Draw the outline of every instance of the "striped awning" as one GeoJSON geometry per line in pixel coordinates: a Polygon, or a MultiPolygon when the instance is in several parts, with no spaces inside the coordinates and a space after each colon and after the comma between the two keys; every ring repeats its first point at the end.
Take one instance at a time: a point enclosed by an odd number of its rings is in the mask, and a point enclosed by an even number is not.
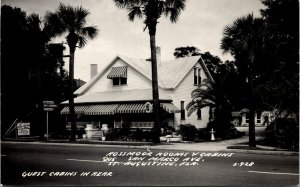
{"type": "Polygon", "coordinates": [[[119,77],[123,78],[127,78],[127,66],[121,66],[119,67],[112,67],[112,68],[109,74],[108,74],[107,78],[111,79],[114,78],[119,78],[119,77]]]}
{"type": "MultiPolygon", "coordinates": [[[[75,108],[75,114],[84,114],[85,112],[85,111],[90,107],[85,105],[83,106],[77,106],[73,107],[75,108]]],[[[61,114],[70,114],[69,106],[66,106],[62,109],[61,114]]]]}
{"type": "Polygon", "coordinates": [[[117,109],[119,105],[117,104],[100,104],[98,105],[90,105],[88,109],[83,113],[86,115],[111,115],[115,114],[116,110],[117,109]]]}
{"type": "MultiPolygon", "coordinates": [[[[75,106],[75,114],[96,115],[113,115],[116,113],[146,113],[146,105],[143,103],[129,103],[127,104],[95,104],[89,105],[75,106]]],[[[172,103],[161,103],[160,105],[163,109],[169,113],[178,113],[181,111],[172,103]]],[[[66,106],[62,109],[61,114],[70,114],[68,105],[66,106]]]]}
{"type": "Polygon", "coordinates": [[[146,113],[146,111],[145,104],[120,104],[120,105],[117,110],[117,113],[146,113]]]}
{"type": "Polygon", "coordinates": [[[161,107],[166,111],[169,113],[179,113],[182,111],[176,107],[173,103],[160,103],[161,107]]]}

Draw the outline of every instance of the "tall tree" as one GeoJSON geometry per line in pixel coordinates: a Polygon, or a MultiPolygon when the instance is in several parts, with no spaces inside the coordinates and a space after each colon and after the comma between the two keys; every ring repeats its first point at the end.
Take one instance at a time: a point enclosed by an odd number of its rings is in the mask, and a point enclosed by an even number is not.
{"type": "Polygon", "coordinates": [[[65,5],[61,3],[58,8],[55,12],[47,12],[45,18],[46,22],[45,26],[48,30],[53,36],[57,36],[61,35],[65,33],[67,34],[66,38],[69,49],[70,54],[69,61],[69,79],[70,87],[69,106],[71,122],[71,136],[70,141],[75,141],[76,131],[76,126],[74,104],[74,93],[73,95],[74,87],[74,58],[75,50],[77,46],[81,47],[85,46],[87,42],[87,38],[92,39],[97,36],[98,30],[95,26],[86,26],[86,21],[87,17],[90,13],[88,10],[81,7],[73,7],[69,5],[65,5]]]}
{"type": "Polygon", "coordinates": [[[197,56],[201,54],[199,49],[193,46],[187,46],[185,47],[179,47],[175,48],[175,52],[172,54],[176,57],[174,58],[180,58],[193,56],[197,56]]]}
{"type": "Polygon", "coordinates": [[[221,49],[223,49],[224,53],[231,53],[236,60],[236,65],[241,72],[245,75],[244,79],[248,86],[248,98],[249,118],[249,147],[256,147],[255,134],[255,123],[254,119],[255,115],[255,99],[254,86],[253,82],[255,77],[253,75],[254,64],[256,64],[258,60],[258,54],[262,51],[263,43],[262,45],[263,37],[262,31],[263,29],[262,19],[254,18],[252,14],[239,18],[230,26],[227,26],[224,31],[224,35],[221,44],[221,49]]]}
{"type": "Polygon", "coordinates": [[[135,18],[141,18],[145,17],[144,22],[146,26],[144,31],[147,27],[149,32],[150,38],[151,60],[152,72],[152,87],[153,99],[154,121],[154,128],[155,136],[153,142],[160,142],[159,137],[160,133],[160,129],[159,108],[160,107],[159,100],[158,82],[157,73],[157,68],[156,45],[156,27],[159,19],[162,15],[169,16],[172,23],[177,22],[180,14],[185,8],[185,0],[114,0],[116,6],[122,9],[128,9],[128,17],[130,21],[134,21],[135,18]]]}
{"type": "Polygon", "coordinates": [[[40,125],[40,135],[40,139],[44,139],[45,130],[46,128],[43,121],[43,88],[42,72],[43,62],[45,58],[46,49],[46,45],[50,39],[50,37],[46,31],[47,30],[43,30],[42,26],[42,22],[38,14],[31,14],[31,15],[27,17],[28,23],[28,29],[29,37],[32,43],[32,47],[30,51],[34,61],[35,65],[36,88],[37,109],[36,114],[36,123],[40,125]]]}
{"type": "Polygon", "coordinates": [[[263,103],[265,103],[272,108],[276,107],[280,111],[284,111],[288,113],[299,114],[299,91],[298,87],[299,83],[299,4],[298,0],[288,0],[284,1],[276,0],[263,0],[262,2],[266,8],[261,10],[261,14],[265,24],[266,39],[266,47],[264,51],[265,61],[262,62],[269,62],[267,67],[263,68],[259,66],[262,70],[259,90],[267,94],[260,94],[263,103]]]}
{"type": "Polygon", "coordinates": [[[35,89],[34,84],[35,81],[34,76],[34,62],[30,56],[31,43],[28,34],[26,13],[19,8],[14,8],[4,4],[1,8],[1,24],[6,26],[1,28],[1,103],[2,113],[1,117],[2,131],[4,133],[15,120],[15,119],[25,115],[34,107],[35,97],[31,97],[34,93],[33,90],[35,89]]]}
{"type": "Polygon", "coordinates": [[[175,50],[173,54],[175,57],[176,58],[180,58],[194,56],[201,56],[201,57],[204,61],[205,64],[209,70],[212,75],[212,76],[216,81],[226,74],[228,69],[231,68],[233,69],[232,65],[234,64],[230,61],[226,61],[224,62],[217,56],[212,55],[210,52],[201,52],[201,50],[196,47],[192,46],[187,46],[185,47],[179,47],[175,48],[175,50]]]}

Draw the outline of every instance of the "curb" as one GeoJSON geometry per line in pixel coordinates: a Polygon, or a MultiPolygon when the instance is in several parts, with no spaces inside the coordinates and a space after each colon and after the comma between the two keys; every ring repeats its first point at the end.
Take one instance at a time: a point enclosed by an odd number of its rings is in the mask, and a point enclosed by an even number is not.
{"type": "Polygon", "coordinates": [[[132,145],[124,145],[104,144],[91,144],[71,143],[63,143],[43,142],[29,142],[9,141],[1,141],[1,143],[8,144],[22,144],[43,145],[48,145],[63,146],[67,146],[88,147],[102,147],[106,148],[110,147],[123,148],[147,149],[152,148],[150,149],[159,150],[188,151],[202,151],[217,152],[222,151],[220,152],[240,153],[268,155],[272,155],[293,156],[299,156],[299,152],[279,151],[273,151],[265,150],[267,151],[261,150],[253,150],[233,149],[229,149],[225,148],[224,150],[220,150],[214,151],[215,150],[210,150],[192,149],[194,148],[189,149],[171,148],[173,147],[168,148],[164,147],[165,148],[159,147],[155,147],[155,145],[138,145],[140,146],[132,145]]]}

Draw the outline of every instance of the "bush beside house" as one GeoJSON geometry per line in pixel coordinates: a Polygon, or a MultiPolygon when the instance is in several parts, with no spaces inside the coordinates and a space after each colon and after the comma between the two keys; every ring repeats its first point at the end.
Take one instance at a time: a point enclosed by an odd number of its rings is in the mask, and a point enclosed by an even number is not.
{"type": "Polygon", "coordinates": [[[263,145],[272,146],[285,149],[299,150],[299,123],[298,123],[293,119],[292,119],[279,118],[275,120],[266,128],[265,133],[265,138],[262,142],[263,145]]]}
{"type": "Polygon", "coordinates": [[[186,124],[184,125],[180,125],[180,128],[179,133],[181,134],[183,142],[184,141],[194,141],[196,137],[197,133],[197,130],[195,126],[190,124],[186,124]]]}

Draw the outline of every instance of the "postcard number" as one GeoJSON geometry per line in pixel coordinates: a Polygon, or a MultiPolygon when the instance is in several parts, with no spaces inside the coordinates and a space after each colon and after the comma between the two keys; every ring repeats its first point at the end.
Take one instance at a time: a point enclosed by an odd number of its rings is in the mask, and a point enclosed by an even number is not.
{"type": "Polygon", "coordinates": [[[232,165],[235,166],[241,166],[239,167],[245,166],[249,167],[254,165],[254,162],[236,162],[232,165]]]}

